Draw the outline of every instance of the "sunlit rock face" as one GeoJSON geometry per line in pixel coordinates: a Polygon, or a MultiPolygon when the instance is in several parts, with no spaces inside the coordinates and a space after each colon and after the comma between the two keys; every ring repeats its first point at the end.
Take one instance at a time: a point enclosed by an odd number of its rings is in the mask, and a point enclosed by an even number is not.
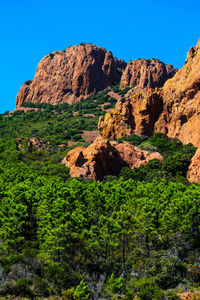
{"type": "Polygon", "coordinates": [[[91,44],[83,43],[77,46],[73,46],[63,51],[56,51],[45,56],[39,63],[34,79],[23,84],[17,96],[16,103],[17,108],[25,102],[56,104],[65,103],[71,104],[96,93],[120,81],[121,76],[127,64],[124,61],[114,58],[111,52],[91,44]]]}
{"type": "Polygon", "coordinates": [[[115,108],[99,120],[99,135],[104,138],[117,138],[125,135],[129,135],[133,133],[141,135],[151,135],[155,132],[161,132],[166,134],[172,138],[177,138],[184,144],[192,142],[191,143],[198,147],[200,146],[200,136],[199,132],[200,124],[200,39],[197,46],[190,49],[188,53],[186,62],[182,69],[176,72],[176,73],[172,78],[167,80],[162,88],[148,89],[140,89],[126,96],[125,100],[118,102],[115,108]]]}
{"type": "Polygon", "coordinates": [[[127,87],[131,87],[136,86],[140,88],[145,88],[145,87],[149,88],[162,87],[166,81],[168,79],[173,77],[177,71],[178,69],[174,69],[172,65],[166,65],[160,61],[156,59],[141,59],[137,60],[129,61],[123,74],[121,79],[120,88],[123,89],[127,87]]]}

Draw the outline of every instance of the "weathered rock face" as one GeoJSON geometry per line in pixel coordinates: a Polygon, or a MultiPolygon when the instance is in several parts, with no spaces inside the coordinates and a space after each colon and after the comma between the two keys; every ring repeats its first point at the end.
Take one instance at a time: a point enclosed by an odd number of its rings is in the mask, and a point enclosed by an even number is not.
{"type": "Polygon", "coordinates": [[[129,135],[134,133],[138,135],[152,135],[155,123],[158,119],[163,108],[162,97],[162,92],[158,89],[153,90],[151,89],[144,89],[130,96],[124,101],[118,101],[115,108],[111,111],[106,114],[104,118],[102,117],[100,118],[98,126],[99,134],[99,139],[104,138],[113,139],[120,138],[123,136],[129,135]]]}
{"type": "Polygon", "coordinates": [[[111,52],[91,44],[86,44],[84,43],[77,46],[73,46],[63,51],[57,51],[47,55],[40,61],[33,81],[28,81],[23,84],[17,96],[16,103],[17,108],[25,102],[29,102],[38,103],[42,102],[51,104],[70,103],[70,104],[104,89],[109,86],[120,81],[121,75],[126,66],[125,62],[114,58],[111,52]]]}
{"type": "Polygon", "coordinates": [[[187,176],[188,181],[192,183],[199,183],[200,181],[200,148],[198,148],[195,154],[192,159],[188,169],[187,176]]]}
{"type": "Polygon", "coordinates": [[[158,121],[155,125],[155,131],[166,133],[170,137],[178,139],[185,144],[190,142],[196,146],[200,148],[200,136],[199,132],[200,124],[200,41],[199,39],[197,46],[190,49],[188,53],[186,62],[183,68],[177,72],[173,78],[168,80],[165,84],[163,88],[163,111],[158,121]]]}
{"type": "Polygon", "coordinates": [[[198,300],[200,297],[200,291],[196,291],[192,292],[188,292],[178,293],[177,296],[182,300],[189,300],[196,299],[198,300]]]}
{"type": "Polygon", "coordinates": [[[156,59],[147,60],[145,59],[140,59],[138,60],[129,61],[123,74],[121,79],[120,88],[123,89],[127,87],[137,86],[137,87],[141,88],[145,88],[145,87],[149,88],[162,87],[167,79],[172,78],[177,71],[178,69],[174,69],[172,65],[166,65],[160,61],[156,59]]]}
{"type": "Polygon", "coordinates": [[[132,168],[138,167],[142,164],[146,164],[150,159],[156,158],[162,161],[162,157],[159,153],[155,153],[155,155],[149,156],[147,151],[143,151],[127,142],[120,144],[116,142],[111,143],[105,140],[98,141],[94,141],[91,145],[86,148],[78,147],[70,151],[67,155],[62,162],[68,167],[70,168],[70,173],[71,177],[82,177],[91,179],[102,180],[104,176],[109,175],[118,175],[121,170],[124,166],[128,166],[132,168]]]}
{"type": "Polygon", "coordinates": [[[173,138],[178,138],[181,142],[185,144],[190,142],[200,148],[200,136],[199,132],[200,124],[200,39],[197,46],[190,49],[184,67],[175,74],[173,78],[167,80],[162,89],[145,89],[127,97],[124,103],[118,102],[115,108],[105,116],[104,120],[101,119],[99,123],[99,134],[104,138],[114,138],[133,133],[146,135],[150,135],[155,131],[164,133],[173,138]]]}

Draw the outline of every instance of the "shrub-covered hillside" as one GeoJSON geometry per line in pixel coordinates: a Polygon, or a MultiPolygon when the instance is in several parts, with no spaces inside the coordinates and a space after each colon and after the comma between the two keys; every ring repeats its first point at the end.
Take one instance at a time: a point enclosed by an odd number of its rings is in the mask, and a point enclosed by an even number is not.
{"type": "Polygon", "coordinates": [[[108,176],[101,182],[70,178],[68,169],[60,163],[69,150],[68,144],[69,140],[83,143],[82,130],[96,130],[98,115],[104,112],[100,109],[96,109],[97,103],[102,104],[114,101],[104,94],[100,94],[85,102],[77,103],[71,106],[65,105],[52,106],[46,105],[40,106],[38,111],[17,111],[11,115],[1,115],[0,126],[0,243],[0,295],[6,299],[12,296],[21,296],[29,299],[60,296],[64,299],[132,299],[137,295],[139,299],[178,299],[177,293],[187,290],[198,290],[200,283],[199,257],[200,253],[200,185],[189,184],[185,177],[188,166],[196,149],[191,145],[183,145],[176,140],[172,140],[161,134],[157,134],[151,138],[131,136],[125,139],[147,151],[157,150],[164,156],[163,164],[155,160],[134,170],[124,168],[118,177],[108,176]],[[38,152],[35,147],[30,147],[29,139],[34,137],[43,138],[46,146],[38,152]]]}

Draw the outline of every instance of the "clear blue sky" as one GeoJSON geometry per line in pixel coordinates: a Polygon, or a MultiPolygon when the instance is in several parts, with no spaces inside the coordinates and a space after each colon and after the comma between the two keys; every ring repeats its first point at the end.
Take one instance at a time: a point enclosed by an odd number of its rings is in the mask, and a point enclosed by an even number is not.
{"type": "Polygon", "coordinates": [[[154,0],[150,1],[144,0],[125,0],[121,1],[115,0],[103,0],[99,1],[91,0],[28,0],[0,0],[0,40],[1,44],[0,51],[1,62],[0,85],[0,113],[14,109],[16,96],[23,82],[34,77],[37,65],[44,55],[53,51],[65,49],[71,45],[87,42],[101,46],[113,52],[114,56],[128,61],[142,57],[147,58],[157,58],[176,67],[181,68],[185,62],[186,54],[191,46],[195,46],[200,35],[200,0],[154,0]]]}

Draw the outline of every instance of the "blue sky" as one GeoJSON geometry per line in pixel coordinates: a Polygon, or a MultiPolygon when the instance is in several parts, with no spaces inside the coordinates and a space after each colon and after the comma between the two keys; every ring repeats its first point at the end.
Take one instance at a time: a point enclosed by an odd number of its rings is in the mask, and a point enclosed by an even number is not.
{"type": "Polygon", "coordinates": [[[87,42],[101,46],[113,52],[114,56],[128,61],[142,57],[147,58],[157,58],[176,67],[181,68],[185,62],[186,54],[191,46],[195,46],[200,36],[200,1],[170,0],[155,0],[151,1],[143,0],[130,0],[116,1],[65,0],[31,0],[27,1],[21,0],[0,0],[0,53],[1,61],[0,84],[0,113],[14,109],[16,96],[23,82],[34,77],[37,65],[44,55],[53,51],[64,49],[72,45],[87,42]]]}

